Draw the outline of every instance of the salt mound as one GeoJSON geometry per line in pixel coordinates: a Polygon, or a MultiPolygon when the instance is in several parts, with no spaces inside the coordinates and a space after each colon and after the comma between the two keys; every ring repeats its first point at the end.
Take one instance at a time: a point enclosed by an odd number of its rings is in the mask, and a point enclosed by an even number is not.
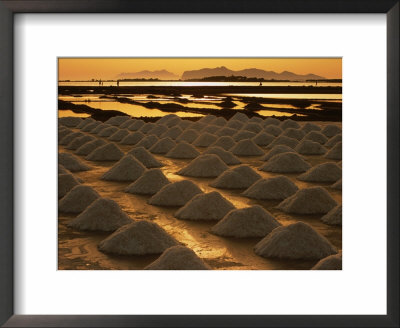
{"type": "Polygon", "coordinates": [[[182,129],[180,127],[176,126],[172,127],[174,128],[167,129],[169,130],[167,131],[161,135],[162,138],[166,137],[170,137],[170,138],[175,140],[182,132],[182,129]]]}
{"type": "Polygon", "coordinates": [[[81,213],[74,219],[69,222],[67,226],[81,230],[94,231],[114,231],[125,225],[133,222],[131,218],[126,213],[122,211],[119,205],[113,200],[105,198],[99,198],[93,202],[81,213]]]}
{"type": "Polygon", "coordinates": [[[180,120],[180,122],[176,125],[179,126],[182,130],[182,131],[190,129],[193,129],[193,127],[196,122],[191,121],[187,120],[180,120]]]}
{"type": "Polygon", "coordinates": [[[87,143],[86,143],[77,149],[74,153],[78,155],[85,155],[85,156],[92,152],[95,149],[107,143],[102,139],[96,139],[87,143]]]}
{"type": "Polygon", "coordinates": [[[242,238],[251,237],[263,237],[268,234],[274,229],[280,226],[280,223],[267,211],[259,205],[255,205],[247,208],[232,210],[220,221],[216,225],[212,227],[211,231],[216,234],[221,236],[242,238]]]}
{"type": "Polygon", "coordinates": [[[342,141],[342,135],[340,134],[338,134],[334,136],[328,140],[325,144],[326,147],[332,147],[337,144],[337,143],[342,141]]]}
{"type": "Polygon", "coordinates": [[[207,132],[213,135],[220,129],[220,126],[210,125],[207,126],[203,129],[200,131],[203,133],[207,132]]]}
{"type": "Polygon", "coordinates": [[[81,121],[76,127],[76,128],[81,129],[88,125],[92,123],[96,121],[90,117],[89,117],[87,118],[86,118],[82,120],[81,121]]]}
{"type": "Polygon", "coordinates": [[[295,150],[299,153],[305,155],[321,155],[326,153],[326,148],[320,144],[320,143],[309,140],[303,140],[296,146],[295,150]]]}
{"type": "Polygon", "coordinates": [[[58,133],[64,131],[71,131],[71,129],[67,127],[60,125],[58,125],[57,128],[58,133]]]}
{"type": "Polygon", "coordinates": [[[58,125],[57,128],[58,135],[59,134],[63,132],[67,132],[68,133],[72,131],[72,129],[62,125],[58,125]]]}
{"type": "Polygon", "coordinates": [[[62,174],[66,174],[71,172],[70,171],[64,168],[66,167],[62,166],[64,165],[58,164],[58,175],[62,174]]]}
{"type": "Polygon", "coordinates": [[[194,251],[186,247],[182,246],[173,246],[164,251],[162,255],[156,260],[143,269],[148,270],[207,270],[211,269],[208,265],[203,262],[201,258],[198,257],[194,251]]]}
{"type": "Polygon", "coordinates": [[[340,160],[342,159],[342,142],[337,142],[331,149],[325,156],[325,157],[329,159],[340,160]]]}
{"type": "Polygon", "coordinates": [[[256,145],[261,146],[268,146],[275,138],[274,136],[265,132],[260,132],[254,137],[252,139],[256,145]]]}
{"type": "Polygon", "coordinates": [[[72,131],[70,128],[60,125],[57,126],[57,131],[58,135],[61,133],[66,132],[64,133],[68,133],[72,131]]]}
{"type": "Polygon", "coordinates": [[[342,270],[342,255],[340,252],[339,254],[333,255],[328,256],[320,260],[311,270],[342,270]]]}
{"type": "Polygon", "coordinates": [[[219,220],[223,218],[227,213],[235,208],[233,204],[223,197],[220,193],[214,191],[209,193],[202,193],[195,196],[183,207],[176,212],[175,215],[178,219],[193,220],[219,220]]]}
{"type": "Polygon", "coordinates": [[[341,133],[342,131],[342,129],[335,125],[331,124],[326,126],[325,126],[322,131],[322,132],[326,137],[330,138],[336,135],[341,133]]]}
{"type": "Polygon", "coordinates": [[[239,141],[231,150],[232,153],[239,156],[257,156],[264,155],[264,151],[251,140],[249,139],[246,139],[239,141]]]}
{"type": "Polygon", "coordinates": [[[128,186],[125,190],[126,192],[134,194],[153,195],[157,193],[161,188],[170,183],[170,182],[165,176],[160,169],[154,168],[146,171],[133,183],[128,186]]]}
{"type": "Polygon", "coordinates": [[[95,129],[95,128],[101,124],[101,123],[97,121],[93,121],[95,122],[88,124],[80,130],[84,132],[88,132],[92,133],[90,132],[95,129]]]}
{"type": "Polygon", "coordinates": [[[72,188],[59,202],[58,208],[60,212],[69,213],[79,213],[86,209],[93,201],[100,197],[98,193],[93,189],[91,187],[79,184],[72,188]]]}
{"type": "Polygon", "coordinates": [[[253,170],[253,169],[245,165],[241,165],[237,167],[228,170],[223,173],[209,185],[216,188],[229,189],[244,189],[250,187],[254,183],[262,177],[253,170]]]}
{"type": "Polygon", "coordinates": [[[146,134],[156,126],[156,124],[154,123],[149,122],[147,123],[146,123],[141,127],[139,131],[145,134],[146,134]]]}
{"type": "Polygon", "coordinates": [[[159,124],[164,124],[170,120],[172,120],[180,117],[176,116],[178,115],[173,114],[170,114],[166,115],[160,118],[157,122],[159,124]]]}
{"type": "Polygon", "coordinates": [[[84,134],[80,132],[73,132],[68,134],[60,140],[59,139],[59,144],[62,145],[67,145],[73,140],[76,138],[84,136],[84,134]]]}
{"type": "Polygon", "coordinates": [[[228,165],[232,165],[241,164],[241,161],[235,156],[230,152],[223,149],[224,148],[219,147],[215,146],[217,147],[211,147],[207,149],[207,150],[203,152],[203,156],[205,154],[214,154],[218,156],[223,161],[228,165]]]}
{"type": "Polygon", "coordinates": [[[188,201],[196,195],[202,192],[194,183],[188,180],[182,180],[177,182],[169,184],[165,186],[154,195],[148,202],[148,203],[152,205],[167,206],[181,206],[185,205],[188,201]]]}
{"type": "Polygon", "coordinates": [[[232,136],[237,133],[237,130],[232,128],[224,127],[220,129],[216,132],[214,133],[218,136],[232,136]]]}
{"type": "Polygon", "coordinates": [[[111,141],[120,141],[128,135],[131,133],[126,129],[120,129],[117,131],[108,138],[111,141]]]}
{"type": "Polygon", "coordinates": [[[280,135],[283,131],[278,126],[272,125],[268,125],[268,126],[264,128],[264,130],[265,132],[275,136],[276,137],[280,135]]]}
{"type": "Polygon", "coordinates": [[[301,222],[297,222],[286,226],[282,226],[275,229],[257,244],[254,249],[256,254],[268,258],[299,259],[310,259],[308,260],[320,259],[333,254],[337,253],[336,248],[323,236],[316,231],[308,224],[301,222]]]}
{"type": "Polygon", "coordinates": [[[81,119],[80,123],[74,128],[80,129],[84,128],[86,126],[96,121],[90,117],[82,119],[81,119]]]}
{"type": "Polygon", "coordinates": [[[81,130],[86,126],[95,122],[98,122],[90,117],[88,117],[84,119],[76,126],[77,129],[81,129],[81,130]]]}
{"type": "Polygon", "coordinates": [[[152,135],[149,135],[140,140],[135,146],[136,147],[143,147],[147,149],[149,149],[159,140],[156,136],[152,135]]]}
{"type": "Polygon", "coordinates": [[[158,154],[165,154],[167,153],[176,146],[176,144],[171,138],[167,137],[156,142],[149,150],[151,153],[158,154]]]}
{"type": "Polygon", "coordinates": [[[126,255],[134,255],[157,254],[161,253],[170,247],[177,245],[179,243],[163,229],[153,222],[142,220],[121,227],[107,238],[99,243],[98,247],[100,251],[107,253],[126,255]]]}
{"type": "Polygon", "coordinates": [[[73,131],[68,128],[66,128],[62,127],[58,129],[58,136],[59,144],[61,140],[66,136],[71,133],[73,133],[73,131]]]}
{"type": "Polygon", "coordinates": [[[99,147],[94,150],[88,155],[84,158],[91,161],[117,161],[121,159],[124,155],[124,153],[113,143],[108,143],[104,145],[99,147]]]}
{"type": "Polygon", "coordinates": [[[169,119],[167,122],[163,123],[163,124],[169,128],[173,126],[179,125],[182,121],[180,117],[175,116],[175,117],[169,119]]]}
{"type": "Polygon", "coordinates": [[[181,120],[178,124],[179,127],[183,130],[192,128],[192,127],[194,124],[194,122],[187,120],[181,120]]]}
{"type": "Polygon", "coordinates": [[[207,132],[200,134],[195,140],[194,139],[193,145],[199,147],[208,147],[218,139],[216,136],[207,132]]]}
{"type": "Polygon", "coordinates": [[[303,174],[296,178],[302,181],[315,182],[335,182],[342,177],[342,171],[340,167],[339,168],[337,164],[330,162],[326,163],[322,163],[313,167],[303,174]]]}
{"type": "Polygon", "coordinates": [[[196,177],[216,177],[229,168],[217,155],[211,154],[205,154],[198,157],[191,161],[188,165],[177,172],[177,174],[185,176],[196,177]]]}
{"type": "Polygon", "coordinates": [[[221,117],[216,118],[213,122],[212,120],[212,124],[218,126],[222,126],[226,125],[227,122],[225,118],[221,117]]]}
{"type": "Polygon", "coordinates": [[[280,124],[280,128],[283,130],[290,128],[299,129],[300,127],[300,125],[296,122],[291,119],[287,119],[281,122],[283,123],[280,124]]]}
{"type": "Polygon", "coordinates": [[[79,184],[78,180],[70,173],[67,173],[63,174],[59,174],[58,177],[58,197],[59,199],[63,197],[74,187],[79,184]]]}
{"type": "Polygon", "coordinates": [[[98,136],[103,137],[109,137],[120,129],[116,128],[118,127],[112,126],[110,127],[108,127],[102,130],[98,133],[98,136]]]}
{"type": "Polygon", "coordinates": [[[146,169],[141,162],[137,160],[131,155],[128,154],[123,157],[116,163],[106,172],[102,175],[101,180],[112,181],[134,181],[140,177],[146,169]]]}
{"type": "Polygon", "coordinates": [[[164,165],[155,158],[143,147],[139,147],[137,148],[133,148],[130,152],[129,150],[128,154],[133,156],[139,161],[147,168],[156,168],[161,167],[164,165]]]}
{"type": "Polygon", "coordinates": [[[128,130],[132,131],[136,131],[140,129],[145,123],[145,122],[139,119],[134,122],[134,123],[129,126],[128,130]]]}
{"type": "Polygon", "coordinates": [[[177,142],[184,141],[188,143],[192,143],[199,135],[200,134],[196,131],[192,129],[187,129],[189,130],[185,130],[176,140],[179,141],[177,142]]]}
{"type": "Polygon", "coordinates": [[[94,138],[93,136],[85,135],[84,136],[78,137],[72,140],[66,147],[66,149],[73,150],[75,150],[86,143],[91,141],[95,139],[94,138]]]}
{"type": "Polygon", "coordinates": [[[249,121],[249,122],[261,124],[265,121],[260,117],[253,116],[249,121]]]}
{"type": "Polygon", "coordinates": [[[250,119],[247,117],[248,116],[242,113],[238,112],[236,113],[234,114],[236,115],[232,115],[234,116],[230,118],[230,122],[232,120],[237,120],[242,122],[246,122],[250,119]]]}
{"type": "Polygon", "coordinates": [[[263,130],[260,124],[252,122],[249,122],[243,126],[242,130],[247,131],[248,131],[252,132],[256,134],[263,130]]]}
{"type": "Polygon", "coordinates": [[[126,121],[121,124],[118,126],[122,129],[125,129],[129,127],[129,126],[135,122],[135,120],[130,118],[128,120],[124,120],[126,121]]]}
{"type": "Polygon", "coordinates": [[[187,131],[189,129],[194,130],[198,132],[202,130],[203,129],[208,126],[208,125],[198,121],[197,122],[193,122],[190,126],[190,128],[186,128],[187,131]]]}
{"type": "Polygon", "coordinates": [[[313,141],[318,142],[321,144],[325,144],[328,140],[326,136],[319,132],[315,131],[310,131],[312,132],[307,133],[303,139],[304,140],[309,140],[313,141]]]}
{"type": "Polygon", "coordinates": [[[199,118],[199,122],[207,124],[209,124],[217,118],[215,115],[205,115],[207,116],[203,116],[200,120],[199,118]]]}
{"type": "Polygon", "coordinates": [[[62,165],[67,169],[72,172],[85,171],[90,170],[90,167],[83,163],[76,157],[73,155],[69,153],[59,153],[58,156],[58,163],[62,165]]]}
{"type": "Polygon", "coordinates": [[[191,159],[195,158],[201,154],[191,145],[184,141],[183,141],[179,143],[172,149],[166,154],[166,157],[172,158],[185,159],[191,159]]]}
{"type": "Polygon", "coordinates": [[[340,205],[338,205],[331,210],[321,218],[321,221],[329,225],[342,225],[342,206],[340,205]]]}
{"type": "Polygon", "coordinates": [[[132,132],[122,139],[120,143],[126,145],[134,145],[136,144],[146,136],[142,133],[138,131],[136,132],[132,132]]]}
{"type": "Polygon", "coordinates": [[[191,126],[190,128],[197,131],[200,131],[207,126],[207,125],[197,121],[198,122],[194,122],[191,126]]]}
{"type": "Polygon", "coordinates": [[[108,124],[102,123],[100,124],[92,130],[89,132],[92,134],[96,134],[100,133],[103,129],[110,127],[110,125],[108,124]]]}
{"type": "Polygon", "coordinates": [[[236,129],[236,130],[240,130],[243,126],[244,124],[239,121],[235,120],[231,120],[227,122],[225,126],[229,128],[236,129]]]}
{"type": "Polygon", "coordinates": [[[339,190],[342,190],[342,179],[339,180],[332,185],[331,184],[331,188],[339,190]]]}
{"type": "Polygon", "coordinates": [[[221,136],[212,144],[209,146],[217,146],[227,150],[231,149],[236,143],[232,137],[228,136],[221,136]]]}
{"type": "Polygon", "coordinates": [[[261,179],[257,181],[246,190],[243,193],[243,195],[249,198],[261,200],[282,200],[292,195],[298,191],[298,187],[288,178],[285,176],[281,175],[274,177],[265,179],[261,179]]]}
{"type": "Polygon", "coordinates": [[[150,135],[154,135],[158,137],[159,137],[169,129],[166,126],[162,125],[156,125],[147,133],[150,135]]]}
{"type": "Polygon", "coordinates": [[[317,125],[316,124],[307,122],[301,129],[303,131],[307,134],[308,132],[315,131],[321,131],[321,128],[317,125]]]}
{"type": "Polygon", "coordinates": [[[108,119],[105,123],[108,124],[115,126],[119,126],[123,123],[130,119],[130,117],[125,115],[121,115],[119,116],[115,116],[108,119]]]}
{"type": "Polygon", "coordinates": [[[265,127],[271,125],[276,125],[274,126],[280,125],[281,121],[275,118],[269,117],[264,120],[263,124],[265,127]]]}
{"type": "Polygon", "coordinates": [[[71,127],[75,127],[79,125],[81,123],[82,119],[78,117],[63,117],[58,119],[59,124],[64,126],[71,127]]]}
{"type": "Polygon", "coordinates": [[[250,139],[256,136],[256,133],[248,131],[242,130],[240,131],[239,131],[233,135],[233,138],[236,142],[247,139],[250,139]]]}
{"type": "MultiPolygon", "coordinates": [[[[126,128],[130,131],[132,131],[134,130],[131,130],[131,127],[139,120],[137,119],[133,119],[128,123],[130,124],[127,124],[126,128]]],[[[138,129],[134,128],[136,129],[133,131],[135,131],[138,129]]]]}
{"type": "Polygon", "coordinates": [[[276,155],[271,158],[258,169],[266,172],[283,173],[301,173],[306,171],[312,166],[307,162],[305,161],[303,157],[293,152],[288,152],[286,153],[282,153],[276,155]]]}
{"type": "Polygon", "coordinates": [[[261,160],[266,161],[278,154],[284,153],[287,152],[294,152],[296,151],[287,146],[283,145],[278,145],[276,146],[275,146],[265,155],[261,158],[261,160]]]}
{"type": "Polygon", "coordinates": [[[284,145],[289,147],[293,149],[297,146],[299,142],[296,139],[284,136],[279,136],[274,139],[274,141],[269,144],[269,147],[272,147],[278,145],[284,145]]]}
{"type": "Polygon", "coordinates": [[[283,201],[278,205],[278,208],[287,213],[304,214],[324,214],[329,212],[333,208],[338,204],[336,202],[325,189],[321,187],[312,187],[298,190],[295,194],[289,197],[283,201]]]}
{"type": "Polygon", "coordinates": [[[290,128],[286,129],[283,135],[284,136],[292,138],[297,140],[301,140],[305,135],[305,133],[300,129],[299,129],[290,128]]]}

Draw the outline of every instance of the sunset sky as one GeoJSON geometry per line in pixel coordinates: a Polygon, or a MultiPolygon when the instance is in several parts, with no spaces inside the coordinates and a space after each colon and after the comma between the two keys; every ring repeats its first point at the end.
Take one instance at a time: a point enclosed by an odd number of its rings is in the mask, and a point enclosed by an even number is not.
{"type": "Polygon", "coordinates": [[[185,70],[194,70],[204,68],[213,68],[221,66],[225,66],[232,70],[237,70],[249,68],[257,68],[276,72],[289,71],[298,74],[307,74],[312,73],[330,79],[342,78],[342,62],[341,58],[150,58],[59,58],[59,80],[78,80],[103,79],[115,79],[118,74],[122,73],[137,72],[145,70],[153,71],[164,69],[179,76],[180,77],[185,70]]]}

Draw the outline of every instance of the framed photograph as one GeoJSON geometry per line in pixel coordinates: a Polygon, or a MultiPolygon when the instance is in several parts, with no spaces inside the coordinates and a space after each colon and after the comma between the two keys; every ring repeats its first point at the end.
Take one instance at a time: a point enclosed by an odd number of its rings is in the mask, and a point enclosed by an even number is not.
{"type": "Polygon", "coordinates": [[[324,327],[333,326],[397,327],[399,323],[398,262],[399,130],[398,1],[305,2],[289,0],[248,2],[114,1],[71,2],[67,1],[0,1],[1,87],[1,135],[0,306],[0,323],[6,327],[70,326],[75,327],[207,326],[324,327]]]}

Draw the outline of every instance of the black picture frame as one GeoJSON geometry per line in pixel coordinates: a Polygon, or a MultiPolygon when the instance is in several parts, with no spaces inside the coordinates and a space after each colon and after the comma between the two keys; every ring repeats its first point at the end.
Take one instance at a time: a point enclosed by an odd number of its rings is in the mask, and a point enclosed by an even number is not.
{"type": "Polygon", "coordinates": [[[399,144],[399,0],[394,0],[203,0],[199,1],[177,0],[49,0],[30,0],[26,1],[12,0],[0,0],[0,182],[0,323],[6,327],[160,327],[302,327],[399,327],[399,144]],[[319,316],[283,316],[279,315],[231,316],[218,315],[208,316],[197,315],[193,316],[180,315],[144,316],[133,315],[113,316],[64,315],[14,315],[13,280],[13,195],[14,191],[13,134],[13,40],[14,16],[18,13],[384,13],[387,18],[387,244],[387,315],[347,316],[335,315],[319,316]]]}

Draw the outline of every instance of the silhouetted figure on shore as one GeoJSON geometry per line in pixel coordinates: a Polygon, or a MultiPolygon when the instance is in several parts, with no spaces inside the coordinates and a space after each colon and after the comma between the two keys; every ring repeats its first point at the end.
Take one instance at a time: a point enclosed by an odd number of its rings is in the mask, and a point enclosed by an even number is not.
{"type": "Polygon", "coordinates": [[[121,81],[117,80],[117,86],[119,86],[119,82],[121,81]]]}
{"type": "Polygon", "coordinates": [[[261,83],[260,81],[259,86],[262,86],[262,82],[261,83]]]}

